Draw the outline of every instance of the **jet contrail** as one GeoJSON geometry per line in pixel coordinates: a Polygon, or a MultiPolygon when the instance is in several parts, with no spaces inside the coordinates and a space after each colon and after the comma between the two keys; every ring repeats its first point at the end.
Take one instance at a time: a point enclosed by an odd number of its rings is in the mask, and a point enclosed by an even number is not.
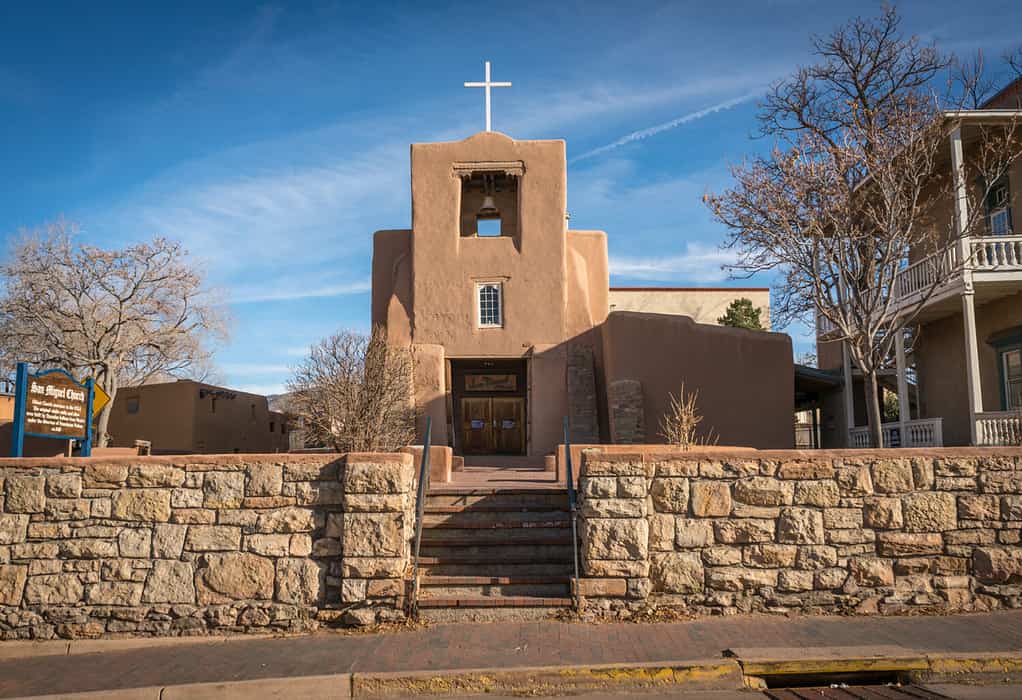
{"type": "Polygon", "coordinates": [[[590,158],[632,142],[645,139],[649,137],[705,117],[720,111],[728,109],[755,98],[760,95],[762,91],[756,91],[711,106],[654,126],[632,132],[611,143],[586,152],[571,159],[571,163],[590,158]]]}

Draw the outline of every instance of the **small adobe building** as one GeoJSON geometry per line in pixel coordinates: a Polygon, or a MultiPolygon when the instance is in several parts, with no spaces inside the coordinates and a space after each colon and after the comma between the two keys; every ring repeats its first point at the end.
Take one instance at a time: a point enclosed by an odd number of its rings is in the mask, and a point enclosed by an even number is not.
{"type": "Polygon", "coordinates": [[[791,340],[787,335],[700,324],[681,314],[611,311],[606,233],[568,229],[566,143],[562,140],[516,140],[488,130],[458,142],[411,145],[412,228],[375,232],[372,271],[372,321],[386,328],[389,343],[410,347],[414,361],[414,400],[422,415],[432,417],[434,444],[451,446],[457,454],[548,455],[563,441],[562,420],[567,415],[573,444],[661,442],[659,423],[683,381],[687,390],[698,390],[703,426],[719,444],[788,449],[793,443],[793,368],[791,340]]]}

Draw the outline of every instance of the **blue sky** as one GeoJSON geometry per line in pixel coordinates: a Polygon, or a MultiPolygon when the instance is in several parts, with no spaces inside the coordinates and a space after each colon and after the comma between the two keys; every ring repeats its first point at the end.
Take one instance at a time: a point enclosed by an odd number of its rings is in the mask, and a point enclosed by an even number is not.
{"type": "MultiPolygon", "coordinates": [[[[494,80],[513,80],[514,88],[494,91],[494,128],[517,138],[565,138],[569,157],[569,204],[573,227],[608,231],[613,284],[712,286],[750,284],[725,279],[721,228],[710,220],[700,200],[703,192],[728,185],[728,165],[770,145],[752,138],[756,98],[770,82],[807,60],[810,32],[825,32],[856,14],[875,14],[880,3],[758,2],[405,4],[313,2],[274,5],[233,2],[123,3],[4,3],[0,13],[0,232],[4,238],[62,215],[81,224],[85,240],[112,247],[159,234],[181,240],[231,302],[231,342],[217,353],[222,377],[229,386],[267,393],[280,391],[291,366],[312,342],[339,328],[368,329],[371,232],[409,226],[408,143],[465,138],[483,127],[483,95],[460,84],[482,78],[483,60],[492,61],[494,80]]],[[[979,8],[936,0],[899,4],[909,30],[935,39],[946,49],[966,52],[982,47],[993,57],[1018,42],[1022,4],[989,1],[979,8]]],[[[804,329],[792,328],[798,351],[811,347],[804,329]]]]}

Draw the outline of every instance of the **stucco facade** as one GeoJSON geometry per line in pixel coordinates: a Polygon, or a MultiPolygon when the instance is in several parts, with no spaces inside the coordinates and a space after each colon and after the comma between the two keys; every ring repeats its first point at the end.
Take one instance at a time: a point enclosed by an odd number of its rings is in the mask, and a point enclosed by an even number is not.
{"type": "Polygon", "coordinates": [[[688,316],[698,323],[716,324],[733,302],[743,298],[750,300],[755,308],[760,310],[760,320],[763,328],[770,330],[769,288],[666,288],[644,287],[615,287],[610,289],[609,304],[611,311],[627,311],[688,316]]]}
{"type": "MultiPolygon", "coordinates": [[[[390,343],[411,346],[414,359],[414,399],[423,416],[432,417],[434,443],[451,445],[457,453],[494,452],[540,456],[552,453],[562,439],[562,416],[571,416],[572,439],[587,442],[609,441],[615,418],[607,399],[610,358],[641,358],[644,347],[661,344],[655,360],[636,378],[644,386],[646,423],[657,425],[668,391],[678,391],[679,368],[670,357],[705,345],[706,326],[689,322],[678,330],[678,317],[643,313],[638,335],[609,331],[610,295],[606,234],[600,231],[575,231],[567,228],[567,173],[564,141],[516,141],[500,133],[483,132],[459,142],[411,145],[412,229],[378,231],[374,236],[372,322],[386,327],[390,343]]],[[[791,348],[787,336],[733,330],[719,347],[745,343],[772,348],[770,352],[727,355],[749,364],[748,371],[789,378],[779,397],[772,392],[747,402],[731,415],[719,414],[717,432],[735,437],[732,444],[773,447],[791,444],[791,348]],[[744,432],[753,414],[761,421],[776,422],[775,430],[744,432]]],[[[706,393],[733,392],[736,367],[707,361],[698,380],[706,393]]]]}

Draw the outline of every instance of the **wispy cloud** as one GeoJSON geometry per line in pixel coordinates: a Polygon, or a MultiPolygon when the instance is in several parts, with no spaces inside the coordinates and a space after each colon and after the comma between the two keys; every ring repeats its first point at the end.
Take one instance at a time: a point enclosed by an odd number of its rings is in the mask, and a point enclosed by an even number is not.
{"type": "Polygon", "coordinates": [[[658,134],[704,118],[721,111],[729,109],[758,97],[763,91],[757,90],[724,101],[656,125],[629,133],[613,142],[581,154],[571,159],[571,163],[591,158],[615,149],[627,144],[645,139],[658,134]]]}
{"type": "Polygon", "coordinates": [[[256,375],[277,375],[286,374],[291,370],[287,364],[267,363],[237,362],[228,362],[220,365],[220,369],[228,373],[233,374],[249,376],[256,375]]]}
{"type": "Polygon", "coordinates": [[[229,302],[237,304],[278,301],[290,301],[303,299],[326,298],[366,293],[371,291],[371,280],[315,287],[287,286],[283,288],[270,289],[262,288],[245,288],[237,289],[230,295],[229,302]]]}
{"type": "Polygon", "coordinates": [[[696,283],[720,282],[728,278],[728,273],[722,267],[734,263],[736,259],[733,252],[701,243],[688,243],[683,254],[670,256],[644,257],[612,256],[609,262],[610,274],[623,279],[661,281],[674,281],[681,279],[696,283]]]}

